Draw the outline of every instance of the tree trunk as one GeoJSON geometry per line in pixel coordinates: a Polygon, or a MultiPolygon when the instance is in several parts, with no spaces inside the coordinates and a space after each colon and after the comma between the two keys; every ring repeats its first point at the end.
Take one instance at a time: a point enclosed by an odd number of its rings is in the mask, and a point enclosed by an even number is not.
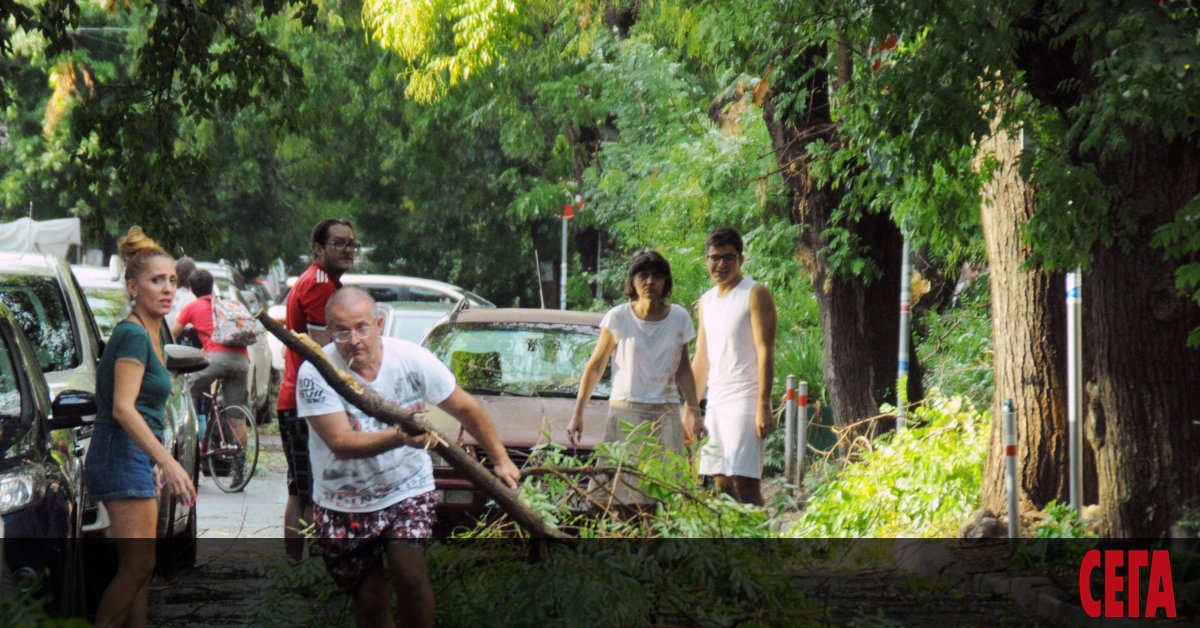
{"type": "MultiPolygon", "coordinates": [[[[818,184],[807,167],[807,144],[820,139],[834,147],[840,142],[837,129],[831,119],[827,93],[828,76],[818,70],[808,82],[808,109],[795,119],[778,119],[773,95],[764,101],[764,116],[784,181],[792,196],[791,216],[794,223],[803,225],[799,254],[804,257],[812,277],[822,321],[825,389],[837,427],[844,428],[878,415],[881,402],[896,400],[887,396],[895,390],[899,316],[899,267],[903,241],[899,230],[888,217],[870,214],[844,225],[862,244],[869,257],[882,270],[882,276],[869,283],[860,278],[836,275],[830,265],[824,231],[829,227],[832,214],[842,201],[841,192],[818,184]]],[[[894,417],[859,424],[850,436],[872,437],[894,425],[894,417]]],[[[814,49],[803,52],[815,68],[822,51],[814,49]]]]}
{"type": "Polygon", "coordinates": [[[1017,169],[1021,151],[1020,140],[1005,131],[997,131],[980,145],[979,157],[993,156],[999,163],[993,177],[982,189],[982,225],[988,255],[993,330],[995,394],[992,409],[993,421],[983,479],[982,505],[996,513],[1007,512],[1002,404],[1005,399],[1013,400],[1017,419],[1018,459],[1018,496],[1022,508],[1040,509],[1053,498],[1065,503],[1069,497],[1065,345],[1065,290],[1063,274],[1023,269],[1032,251],[1022,240],[1020,229],[1033,217],[1036,207],[1033,189],[1017,169]]]}
{"type": "Polygon", "coordinates": [[[1088,383],[1090,402],[1088,436],[1097,453],[1102,536],[1157,537],[1165,534],[1184,509],[1200,507],[1200,466],[1197,459],[1200,409],[1200,350],[1185,347],[1188,332],[1200,324],[1200,307],[1175,287],[1172,264],[1164,261],[1162,251],[1149,245],[1154,227],[1171,220],[1179,209],[1200,192],[1200,151],[1185,142],[1168,143],[1160,138],[1134,137],[1128,153],[1099,171],[1100,177],[1122,191],[1121,214],[1132,218],[1128,247],[1119,244],[1093,251],[1094,266],[1083,281],[1083,307],[1089,311],[1087,334],[1093,379],[1088,383]]]}

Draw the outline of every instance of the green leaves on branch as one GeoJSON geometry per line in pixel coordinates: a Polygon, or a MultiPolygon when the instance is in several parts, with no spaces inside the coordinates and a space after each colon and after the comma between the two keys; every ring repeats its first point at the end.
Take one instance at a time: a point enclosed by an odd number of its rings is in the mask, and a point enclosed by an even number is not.
{"type": "Polygon", "coordinates": [[[988,419],[980,414],[964,399],[935,397],[915,409],[911,420],[916,427],[877,438],[861,455],[856,463],[843,468],[835,479],[817,488],[808,502],[801,518],[791,530],[795,537],[891,537],[902,535],[942,537],[953,536],[962,520],[970,514],[978,500],[990,426],[988,419]]]}
{"type": "Polygon", "coordinates": [[[409,66],[405,76],[408,82],[404,95],[424,104],[429,104],[445,96],[449,88],[470,77],[472,73],[489,67],[498,60],[500,47],[518,43],[517,29],[525,13],[535,12],[547,5],[543,2],[521,3],[511,0],[368,0],[363,7],[363,20],[371,32],[371,37],[386,49],[395,51],[409,66]]]}

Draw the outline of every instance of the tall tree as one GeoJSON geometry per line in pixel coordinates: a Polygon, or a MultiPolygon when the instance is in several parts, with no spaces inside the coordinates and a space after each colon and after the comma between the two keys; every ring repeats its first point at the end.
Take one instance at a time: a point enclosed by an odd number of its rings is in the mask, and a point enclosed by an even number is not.
{"type": "Polygon", "coordinates": [[[890,400],[885,396],[896,388],[899,313],[897,308],[903,235],[889,216],[847,209],[850,200],[835,186],[814,172],[808,146],[817,142],[836,148],[842,143],[829,99],[830,81],[824,62],[828,50],[818,47],[810,47],[780,62],[789,64],[787,70],[802,77],[802,83],[776,82],[764,104],[764,113],[783,180],[792,193],[791,219],[802,226],[800,247],[804,252],[820,309],[824,343],[824,375],[828,400],[833,409],[836,424],[851,431],[846,436],[871,438],[894,426],[892,421],[862,422],[879,414],[880,405],[890,400]],[[838,245],[833,238],[862,247],[862,255],[854,260],[858,273],[835,265],[838,245]],[[777,103],[785,98],[804,103],[782,112],[777,103]]]}
{"type": "MultiPolygon", "coordinates": [[[[992,301],[995,391],[991,415],[1000,418],[1005,400],[1015,403],[1018,441],[1019,495],[1022,507],[1038,509],[1052,500],[1065,501],[1068,495],[1068,446],[1064,275],[1026,267],[1034,254],[1022,235],[1022,227],[1033,219],[1036,209],[1036,192],[1020,169],[1021,136],[997,127],[994,134],[980,141],[980,168],[993,168],[982,190],[982,228],[987,245],[992,301]]],[[[984,472],[982,505],[997,513],[1006,512],[1005,456],[989,455],[984,472]]],[[[988,451],[1002,451],[1005,446],[1004,423],[998,420],[993,422],[988,451]]]]}
{"type": "MultiPolygon", "coordinates": [[[[882,111],[878,126],[913,158],[916,172],[928,172],[938,153],[981,144],[998,115],[1004,113],[1007,130],[1024,129],[1030,146],[1020,163],[1034,193],[1029,221],[1020,225],[1021,211],[1011,217],[1030,246],[1031,262],[1050,272],[1084,267],[1085,333],[1090,410],[1087,430],[1095,450],[1102,532],[1116,536],[1156,536],[1164,533],[1175,518],[1200,502],[1195,451],[1197,399],[1190,383],[1200,378],[1200,357],[1185,341],[1200,322],[1198,305],[1171,280],[1196,254],[1200,242],[1185,243],[1196,230],[1186,222],[1200,185],[1196,165],[1200,146],[1199,79],[1195,70],[1200,16],[1192,5],[1120,2],[1108,8],[1070,0],[1029,2],[1014,1],[981,8],[920,1],[864,2],[864,23],[879,37],[894,30],[907,34],[884,90],[858,94],[871,111],[882,111]],[[1174,242],[1179,262],[1171,261],[1154,245],[1156,232],[1160,241],[1174,242]]],[[[1041,447],[1021,483],[1035,496],[1061,495],[1061,482],[1045,469],[1063,466],[1061,447],[1041,447]]],[[[991,298],[1010,303],[1029,297],[1012,284],[991,298]]],[[[1022,370],[1021,387],[1036,388],[1036,370],[1022,370]]],[[[1031,434],[1052,434],[1057,427],[1033,424],[1031,434]]],[[[1060,420],[1051,412],[1029,417],[1044,422],[1060,420]]],[[[1021,339],[997,336],[997,342],[1021,339]]]]}

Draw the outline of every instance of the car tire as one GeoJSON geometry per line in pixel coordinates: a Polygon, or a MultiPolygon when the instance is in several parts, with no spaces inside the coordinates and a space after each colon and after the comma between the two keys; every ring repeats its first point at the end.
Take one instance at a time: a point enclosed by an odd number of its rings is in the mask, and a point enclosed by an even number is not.
{"type": "Polygon", "coordinates": [[[194,567],[196,563],[198,542],[197,537],[197,520],[198,516],[195,507],[192,508],[185,531],[175,539],[175,567],[188,569],[194,567]]]}
{"type": "Polygon", "coordinates": [[[164,535],[156,539],[156,549],[155,572],[162,576],[169,577],[173,575],[177,568],[175,537],[172,528],[176,515],[177,501],[172,498],[168,509],[167,528],[164,535]]]}
{"type": "Polygon", "coordinates": [[[61,586],[56,599],[56,614],[61,617],[67,618],[85,615],[87,599],[85,566],[84,561],[84,541],[77,537],[69,540],[66,555],[64,559],[64,568],[60,578],[61,586]]]}
{"type": "MultiPolygon", "coordinates": [[[[176,552],[176,562],[178,567],[189,568],[193,567],[196,563],[198,544],[198,505],[193,504],[188,518],[188,522],[184,532],[176,540],[177,545],[176,552]]],[[[192,472],[193,482],[198,491],[199,473],[199,462],[197,458],[192,472]]]]}

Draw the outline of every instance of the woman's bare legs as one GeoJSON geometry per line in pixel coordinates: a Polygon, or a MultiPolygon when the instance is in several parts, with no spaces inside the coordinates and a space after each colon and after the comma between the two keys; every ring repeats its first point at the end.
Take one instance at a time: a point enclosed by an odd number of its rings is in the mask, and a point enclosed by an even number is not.
{"type": "Polygon", "coordinates": [[[116,544],[118,553],[118,571],[101,598],[96,618],[96,626],[111,627],[143,628],[147,624],[149,584],[155,564],[155,545],[157,521],[157,500],[145,498],[131,498],[103,502],[111,521],[110,536],[116,544]]]}

